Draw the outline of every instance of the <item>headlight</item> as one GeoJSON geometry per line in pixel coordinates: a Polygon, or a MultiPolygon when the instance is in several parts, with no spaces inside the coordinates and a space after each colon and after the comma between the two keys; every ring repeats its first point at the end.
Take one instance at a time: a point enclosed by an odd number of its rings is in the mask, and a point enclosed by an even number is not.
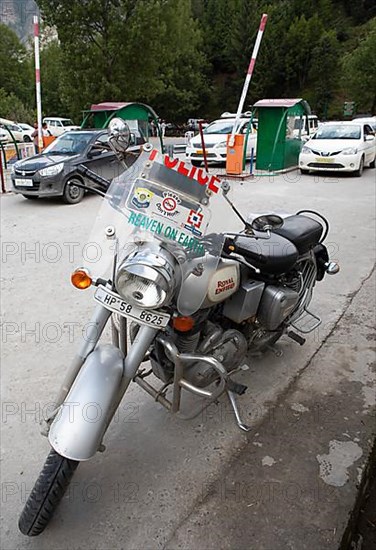
{"type": "Polygon", "coordinates": [[[116,274],[115,285],[118,293],[129,303],[136,306],[153,309],[161,307],[168,302],[175,288],[175,267],[176,263],[174,257],[167,250],[159,248],[154,249],[149,245],[146,244],[144,249],[139,249],[124,260],[119,266],[116,274]]]}
{"type": "Polygon", "coordinates": [[[355,148],[350,147],[348,148],[344,148],[346,149],[342,150],[342,154],[346,155],[350,155],[357,154],[358,150],[355,148]]]}
{"type": "Polygon", "coordinates": [[[41,169],[39,172],[41,176],[51,176],[56,175],[62,171],[64,164],[65,163],[61,163],[41,169]]]}
{"type": "Polygon", "coordinates": [[[227,145],[227,141],[223,141],[221,142],[214,146],[217,148],[224,147],[228,146],[227,145]]]}
{"type": "Polygon", "coordinates": [[[301,151],[301,153],[305,154],[309,154],[313,152],[312,151],[309,147],[305,146],[304,145],[301,151]]]}

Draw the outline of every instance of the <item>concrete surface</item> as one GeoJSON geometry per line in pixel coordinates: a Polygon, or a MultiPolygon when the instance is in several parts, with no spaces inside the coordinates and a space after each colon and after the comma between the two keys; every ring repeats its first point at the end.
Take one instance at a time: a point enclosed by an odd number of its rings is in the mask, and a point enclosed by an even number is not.
{"type": "MultiPolygon", "coordinates": [[[[317,525],[322,498],[313,507],[310,493],[296,499],[294,521],[284,528],[283,516],[291,495],[288,465],[299,487],[317,488],[354,493],[354,468],[361,468],[367,450],[358,423],[365,422],[367,439],[370,416],[362,410],[375,396],[367,372],[361,370],[359,361],[369,360],[369,341],[362,338],[371,332],[372,322],[366,312],[375,310],[368,293],[355,311],[356,316],[345,324],[343,351],[337,356],[328,342],[330,333],[374,266],[375,228],[375,170],[366,170],[362,178],[302,176],[296,173],[234,185],[234,196],[242,212],[272,210],[295,211],[304,207],[319,209],[332,222],[328,244],[332,257],[341,263],[341,274],[318,283],[311,309],[323,318],[323,324],[309,336],[302,349],[289,339],[281,340],[282,359],[271,353],[250,362],[250,370],[238,378],[250,388],[240,400],[242,411],[253,429],[247,436],[237,429],[226,399],[190,423],[172,417],[137,387],[130,388],[106,437],[107,451],[79,467],[68,493],[46,532],[36,539],[27,539],[17,531],[17,518],[48,451],[48,442],[39,435],[39,418],[53,398],[93,308],[92,291],[80,292],[69,285],[69,274],[81,262],[81,254],[101,199],[93,196],[74,206],[65,206],[58,200],[32,202],[11,194],[2,197],[2,370],[2,549],[94,549],[199,548],[307,548],[321,548],[313,542],[313,531],[333,529],[329,520],[317,525]],[[327,402],[352,407],[348,417],[341,408],[340,423],[327,426],[327,409],[321,423],[310,412],[322,390],[335,394],[327,402]],[[241,503],[213,502],[220,480],[242,480],[247,491],[247,510],[240,513],[241,503]],[[260,506],[252,490],[256,478],[259,488],[275,479],[283,482],[288,496],[260,506]],[[348,471],[352,479],[340,487],[328,485],[323,480],[342,483],[348,471]],[[331,472],[343,455],[346,461],[339,475],[331,472]],[[267,420],[280,405],[285,414],[271,422],[267,420]],[[295,438],[294,428],[305,423],[307,428],[295,438]],[[288,538],[297,532],[301,542],[288,538]],[[284,544],[273,545],[279,535],[284,544]],[[229,536],[232,523],[238,531],[229,536]],[[305,514],[299,531],[299,516],[305,514]],[[295,412],[302,423],[295,423],[295,412]],[[238,522],[239,515],[248,525],[238,522]],[[238,534],[244,528],[244,539],[238,534]]],[[[323,537],[324,548],[336,548],[337,539],[323,537]]],[[[339,518],[333,527],[340,531],[344,522],[339,518]]],[[[326,521],[332,511],[325,499],[326,521]]]]}

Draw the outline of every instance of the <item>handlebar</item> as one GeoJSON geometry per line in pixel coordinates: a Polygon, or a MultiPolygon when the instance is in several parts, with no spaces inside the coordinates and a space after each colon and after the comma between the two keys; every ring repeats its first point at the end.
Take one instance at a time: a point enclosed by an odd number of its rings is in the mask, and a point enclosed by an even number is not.
{"type": "Polygon", "coordinates": [[[81,164],[77,166],[77,172],[100,186],[104,191],[107,191],[109,186],[111,182],[105,178],[102,177],[92,171],[82,164],[81,164]]]}

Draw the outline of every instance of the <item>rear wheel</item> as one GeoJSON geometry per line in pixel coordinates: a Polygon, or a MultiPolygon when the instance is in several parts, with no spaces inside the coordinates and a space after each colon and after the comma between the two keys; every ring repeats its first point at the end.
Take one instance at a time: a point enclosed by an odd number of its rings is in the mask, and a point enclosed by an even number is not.
{"type": "Polygon", "coordinates": [[[358,169],[354,171],[354,176],[359,177],[361,177],[363,172],[364,166],[364,157],[362,157],[360,161],[359,167],[358,169]]]}
{"type": "Polygon", "coordinates": [[[36,482],[26,503],[19,519],[19,529],[24,535],[31,536],[39,535],[45,528],[48,524],[66,491],[76,469],[79,463],[78,461],[70,460],[60,455],[55,451],[51,450],[48,456],[41,472],[36,482]]]}
{"type": "Polygon", "coordinates": [[[83,183],[77,178],[72,178],[68,180],[65,186],[63,196],[63,201],[68,204],[75,204],[79,203],[82,199],[84,195],[84,190],[76,186],[75,183],[83,183]]]}

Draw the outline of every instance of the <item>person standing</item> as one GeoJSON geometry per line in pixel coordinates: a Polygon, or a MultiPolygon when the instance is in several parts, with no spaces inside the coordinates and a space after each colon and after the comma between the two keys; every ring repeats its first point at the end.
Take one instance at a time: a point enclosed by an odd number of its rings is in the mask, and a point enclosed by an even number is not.
{"type": "Polygon", "coordinates": [[[38,123],[36,122],[33,124],[34,130],[31,135],[31,137],[32,137],[35,150],[35,154],[39,154],[38,137],[38,123]]]}
{"type": "Polygon", "coordinates": [[[167,126],[165,121],[163,119],[160,126],[161,128],[161,133],[163,139],[165,137],[166,127],[167,126]]]}

